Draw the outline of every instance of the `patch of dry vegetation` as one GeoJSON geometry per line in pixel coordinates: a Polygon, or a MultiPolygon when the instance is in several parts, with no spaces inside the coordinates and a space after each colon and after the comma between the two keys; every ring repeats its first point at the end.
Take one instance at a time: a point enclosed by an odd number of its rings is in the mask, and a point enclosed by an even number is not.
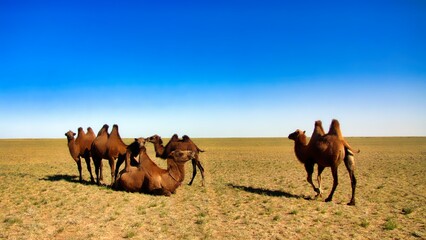
{"type": "MultiPolygon", "coordinates": [[[[293,142],[284,138],[276,139],[193,139],[198,145],[207,151],[199,156],[206,170],[206,187],[201,187],[201,178],[198,174],[192,186],[187,186],[192,172],[192,165],[187,163],[185,184],[178,189],[176,194],[169,198],[133,193],[117,192],[105,187],[100,187],[88,183],[89,177],[87,170],[83,169],[84,184],[79,183],[76,165],[69,155],[65,139],[55,140],[0,140],[0,229],[0,238],[25,239],[109,239],[113,238],[154,239],[220,239],[258,239],[262,238],[291,239],[418,239],[426,237],[426,138],[348,138],[351,145],[362,150],[356,156],[358,185],[357,190],[357,207],[345,206],[351,194],[349,177],[344,166],[339,167],[339,184],[332,203],[326,203],[321,200],[307,200],[316,195],[307,182],[303,165],[297,161],[293,151],[293,142]]],[[[323,188],[326,196],[333,185],[330,170],[326,169],[323,174],[323,188]]],[[[148,144],[149,155],[162,167],[166,166],[164,160],[154,158],[153,146],[148,144]]],[[[104,181],[109,182],[109,165],[104,161],[104,181]]]]}

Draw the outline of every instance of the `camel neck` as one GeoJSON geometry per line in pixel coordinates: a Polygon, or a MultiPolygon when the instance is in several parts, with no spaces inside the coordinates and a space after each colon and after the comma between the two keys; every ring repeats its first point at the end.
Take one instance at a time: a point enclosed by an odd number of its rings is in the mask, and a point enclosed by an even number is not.
{"type": "Polygon", "coordinates": [[[156,157],[162,157],[162,156],[164,152],[164,146],[158,142],[155,142],[154,144],[154,148],[156,153],[156,157]]]}
{"type": "Polygon", "coordinates": [[[172,178],[174,180],[177,182],[181,183],[184,179],[184,168],[183,164],[178,164],[172,160],[168,158],[167,162],[168,168],[167,170],[169,174],[172,178]]]}
{"type": "Polygon", "coordinates": [[[301,163],[305,163],[307,158],[307,146],[306,141],[302,141],[299,139],[298,138],[295,142],[295,148],[294,146],[295,152],[295,153],[298,159],[301,163]]]}
{"type": "Polygon", "coordinates": [[[70,153],[73,157],[77,157],[78,155],[78,150],[75,139],[74,138],[72,139],[68,139],[68,145],[70,153]]]}

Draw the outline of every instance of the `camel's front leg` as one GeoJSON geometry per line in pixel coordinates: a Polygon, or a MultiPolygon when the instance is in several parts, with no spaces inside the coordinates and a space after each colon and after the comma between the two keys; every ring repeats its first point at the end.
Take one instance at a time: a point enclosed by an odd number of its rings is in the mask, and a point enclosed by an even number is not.
{"type": "Polygon", "coordinates": [[[315,192],[319,194],[320,192],[321,191],[317,188],[315,186],[312,180],[312,177],[314,169],[314,165],[312,164],[305,164],[305,168],[307,173],[307,179],[308,183],[310,183],[313,188],[315,192]]]}
{"type": "Polygon", "coordinates": [[[333,195],[337,187],[338,183],[338,170],[337,166],[333,166],[331,167],[333,178],[333,186],[331,191],[329,195],[325,201],[328,202],[332,201],[333,195]]]}
{"type": "Polygon", "coordinates": [[[79,182],[82,182],[83,179],[82,174],[82,169],[81,160],[79,156],[76,161],[79,173],[79,182]]]}
{"type": "Polygon", "coordinates": [[[324,167],[323,166],[319,166],[318,164],[318,174],[317,178],[318,184],[318,189],[319,191],[317,195],[315,196],[318,197],[322,197],[321,181],[322,180],[321,175],[324,169],[324,167]]]}
{"type": "Polygon", "coordinates": [[[113,186],[115,181],[115,163],[114,165],[115,159],[113,158],[109,159],[108,159],[111,171],[111,186],[113,186]]]}

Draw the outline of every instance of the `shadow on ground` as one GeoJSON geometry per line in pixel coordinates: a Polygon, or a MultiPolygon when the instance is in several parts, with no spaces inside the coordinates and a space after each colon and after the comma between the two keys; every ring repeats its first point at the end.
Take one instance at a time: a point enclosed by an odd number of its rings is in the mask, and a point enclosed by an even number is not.
{"type": "Polygon", "coordinates": [[[242,190],[251,193],[259,194],[260,195],[272,196],[277,197],[294,198],[299,199],[301,198],[306,199],[305,196],[299,195],[294,195],[294,194],[283,191],[277,190],[273,190],[262,188],[257,188],[248,186],[244,186],[236,185],[230,183],[226,185],[235,189],[242,190]]]}
{"type": "Polygon", "coordinates": [[[87,185],[92,184],[90,181],[83,180],[82,182],[79,181],[78,176],[65,174],[56,174],[54,175],[50,175],[40,179],[41,180],[55,182],[64,180],[65,181],[73,183],[79,183],[87,185]]]}

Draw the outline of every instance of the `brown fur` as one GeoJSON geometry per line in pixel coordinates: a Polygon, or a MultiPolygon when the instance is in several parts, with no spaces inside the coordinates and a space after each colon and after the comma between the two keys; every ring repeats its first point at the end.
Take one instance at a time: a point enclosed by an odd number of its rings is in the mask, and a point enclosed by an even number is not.
{"type": "Polygon", "coordinates": [[[354,153],[358,153],[360,152],[359,148],[357,151],[354,150],[344,138],[340,128],[340,124],[338,120],[334,119],[333,119],[330,126],[329,131],[327,134],[330,135],[334,135],[338,137],[343,143],[345,147],[346,148],[352,152],[354,153]]]}
{"type": "MultiPolygon", "coordinates": [[[[307,143],[305,132],[303,132],[299,129],[289,135],[288,138],[295,141],[295,146],[294,148],[296,156],[300,162],[304,163],[307,174],[307,180],[312,186],[315,192],[317,192],[319,197],[321,194],[321,174],[325,167],[331,167],[333,178],[333,187],[326,201],[331,201],[338,184],[338,167],[343,160],[351,178],[352,192],[352,197],[348,205],[355,205],[355,197],[356,179],[354,173],[355,164],[353,156],[344,145],[343,141],[339,139],[339,137],[333,134],[329,134],[321,136],[317,135],[315,136],[314,141],[307,143]],[[312,176],[315,164],[318,164],[318,182],[319,186],[317,189],[312,181],[312,176]]],[[[318,132],[314,131],[316,135],[318,132]]],[[[317,126],[317,121],[315,125],[317,126]]]]}
{"type": "Polygon", "coordinates": [[[115,189],[131,192],[140,192],[152,194],[169,196],[176,191],[176,190],[181,184],[184,179],[184,163],[194,157],[194,153],[190,151],[182,151],[178,150],[171,152],[167,158],[167,169],[163,169],[157,166],[149,157],[146,152],[146,147],[141,146],[139,154],[139,161],[140,163],[138,167],[130,167],[129,171],[123,170],[120,173],[115,185],[115,189]]]}
{"type": "Polygon", "coordinates": [[[68,146],[71,156],[75,161],[77,165],[79,173],[79,181],[82,182],[82,175],[81,156],[85,159],[87,167],[91,177],[91,182],[95,182],[93,176],[90,163],[90,156],[91,156],[90,152],[92,143],[95,138],[93,131],[89,126],[87,129],[87,135],[80,126],[78,129],[78,135],[76,139],[74,139],[75,133],[70,130],[65,135],[67,138],[68,146]]]}
{"type": "Polygon", "coordinates": [[[102,175],[100,171],[101,169],[102,159],[108,159],[111,170],[111,185],[115,182],[115,178],[121,165],[125,160],[126,156],[127,146],[122,140],[119,134],[118,125],[114,124],[112,130],[110,134],[108,134],[108,127],[109,127],[106,123],[99,132],[97,138],[93,141],[92,148],[92,157],[94,161],[96,170],[97,180],[97,184],[101,184],[101,180],[99,175],[102,175]],[[115,161],[117,158],[117,163],[115,167],[115,161]]]}
{"type": "Polygon", "coordinates": [[[163,142],[160,136],[156,135],[147,138],[147,142],[148,141],[154,144],[154,148],[156,152],[156,156],[163,159],[167,159],[168,155],[172,152],[176,150],[187,150],[192,151],[196,154],[193,160],[192,158],[193,175],[188,185],[192,185],[192,184],[197,172],[196,170],[197,166],[200,171],[202,178],[202,186],[204,186],[204,169],[199,159],[199,152],[205,152],[199,148],[195,144],[186,134],[181,141],[175,133],[164,148],[162,144],[163,142]]]}

